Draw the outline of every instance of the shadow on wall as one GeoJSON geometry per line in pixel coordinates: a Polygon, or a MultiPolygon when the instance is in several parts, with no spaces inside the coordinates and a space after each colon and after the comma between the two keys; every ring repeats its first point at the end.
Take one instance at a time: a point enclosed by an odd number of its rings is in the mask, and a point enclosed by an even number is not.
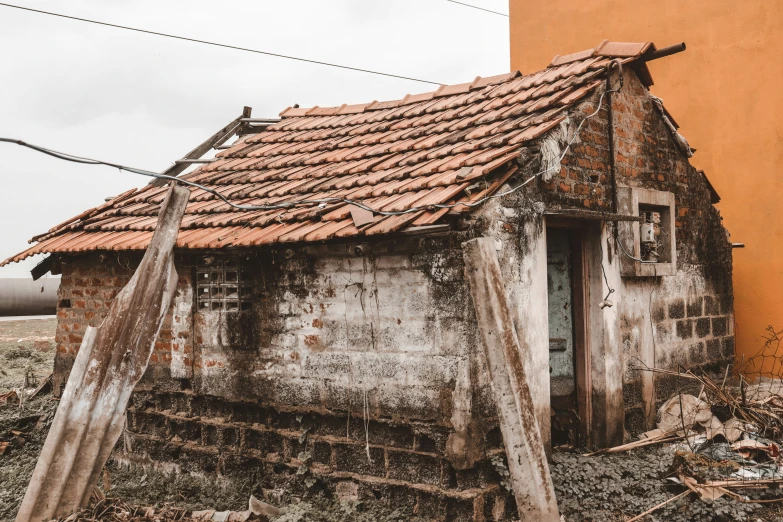
{"type": "Polygon", "coordinates": [[[57,294],[61,278],[45,278],[34,281],[28,278],[0,278],[0,317],[7,316],[52,315],[56,314],[57,300],[57,294]]]}

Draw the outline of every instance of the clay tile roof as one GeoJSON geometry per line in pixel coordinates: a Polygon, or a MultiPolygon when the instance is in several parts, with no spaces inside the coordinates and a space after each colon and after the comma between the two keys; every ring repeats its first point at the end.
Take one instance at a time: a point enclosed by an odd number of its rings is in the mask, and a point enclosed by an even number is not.
{"type": "MultiPolygon", "coordinates": [[[[433,205],[471,202],[497,191],[516,169],[514,161],[522,147],[540,138],[564,118],[567,110],[599,87],[608,59],[621,58],[627,63],[653,47],[651,43],[603,42],[593,49],[555,58],[547,69],[527,75],[513,72],[440,88],[432,92],[406,95],[402,100],[349,104],[333,107],[287,108],[280,113],[282,120],[258,133],[242,136],[233,146],[220,152],[215,160],[181,177],[213,189],[233,203],[254,206],[337,197],[359,201],[375,210],[413,211],[400,215],[375,214],[373,222],[356,228],[347,202],[312,203],[292,208],[243,211],[231,207],[211,193],[194,187],[176,244],[180,248],[212,248],[253,246],[279,242],[321,241],[336,238],[393,233],[407,227],[437,224],[446,216],[470,211],[472,207],[459,205],[451,209],[433,205]],[[464,190],[474,185],[482,177],[481,190],[464,190]]],[[[31,239],[32,247],[0,264],[19,261],[37,253],[144,249],[149,244],[166,187],[147,186],[126,192],[31,239]]]]}
{"type": "Polygon", "coordinates": [[[636,58],[648,51],[656,50],[653,42],[638,42],[634,43],[624,42],[612,42],[605,40],[594,48],[566,55],[556,55],[548,67],[555,67],[574,62],[587,60],[588,58],[598,56],[616,58],[636,58]]]}

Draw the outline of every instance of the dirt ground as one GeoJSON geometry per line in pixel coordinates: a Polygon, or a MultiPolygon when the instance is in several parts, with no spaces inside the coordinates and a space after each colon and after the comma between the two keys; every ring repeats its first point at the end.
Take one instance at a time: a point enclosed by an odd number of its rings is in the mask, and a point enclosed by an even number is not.
{"type": "MultiPolygon", "coordinates": [[[[159,471],[122,466],[112,462],[107,465],[108,496],[119,498],[128,505],[144,507],[169,505],[188,509],[245,510],[250,494],[283,508],[285,513],[274,522],[331,522],[344,521],[367,522],[421,522],[385,505],[373,504],[343,504],[319,494],[303,498],[292,498],[281,492],[278,496],[260,489],[256,470],[250,470],[244,475],[218,479],[184,474],[171,476],[159,471]]],[[[629,453],[591,457],[575,453],[555,453],[551,470],[561,511],[566,521],[624,521],[680,493],[682,487],[665,482],[664,478],[673,460],[671,449],[653,446],[629,453]]],[[[0,441],[11,441],[11,446],[0,458],[0,521],[12,521],[26,488],[56,409],[57,401],[48,395],[27,402],[21,410],[17,404],[0,406],[0,441]],[[21,438],[15,437],[10,430],[22,432],[21,438]]],[[[55,321],[51,320],[0,322],[0,393],[21,386],[27,373],[41,380],[51,372],[53,349],[43,352],[34,348],[34,341],[53,340],[55,321]]],[[[725,497],[709,503],[697,500],[691,495],[672,503],[648,516],[644,521],[747,521],[754,522],[783,521],[783,512],[779,504],[755,504],[741,503],[725,497]]],[[[782,493],[778,489],[755,492],[756,498],[771,498],[782,493]]],[[[105,490],[107,483],[101,480],[98,488],[105,490]]]]}
{"type": "Polygon", "coordinates": [[[0,393],[12,389],[19,388],[24,384],[27,376],[27,384],[32,385],[35,380],[43,379],[51,374],[55,351],[54,338],[56,326],[56,318],[13,320],[0,320],[0,393]]]}

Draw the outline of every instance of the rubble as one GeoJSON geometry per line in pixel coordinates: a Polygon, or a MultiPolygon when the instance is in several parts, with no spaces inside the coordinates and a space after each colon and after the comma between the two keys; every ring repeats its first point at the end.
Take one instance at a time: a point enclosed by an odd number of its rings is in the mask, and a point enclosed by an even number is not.
{"type": "Polygon", "coordinates": [[[779,487],[783,480],[783,460],[780,455],[779,441],[783,440],[783,388],[777,380],[762,380],[749,386],[741,373],[737,383],[727,383],[728,368],[720,384],[708,375],[681,369],[677,371],[649,369],[656,373],[674,376],[691,381],[701,387],[697,395],[678,392],[661,405],[658,411],[656,428],[641,434],[638,440],[614,447],[591,453],[586,456],[624,452],[651,445],[664,444],[664,452],[672,457],[672,464],[661,477],[670,483],[686,489],[641,514],[646,515],[692,493],[701,500],[709,503],[725,497],[740,503],[766,503],[783,502],[779,487]],[[748,492],[758,493],[752,496],[748,492]]]}

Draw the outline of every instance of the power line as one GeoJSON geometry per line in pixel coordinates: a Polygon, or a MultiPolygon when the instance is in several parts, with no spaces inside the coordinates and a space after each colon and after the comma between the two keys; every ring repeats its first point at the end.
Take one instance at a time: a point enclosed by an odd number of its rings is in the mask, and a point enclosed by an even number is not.
{"type": "Polygon", "coordinates": [[[99,25],[170,38],[248,52],[320,65],[377,75],[436,85],[442,85],[441,83],[427,80],[349,66],[336,64],[310,59],[297,57],[231,45],[170,34],[94,20],[41,10],[4,3],[0,3],[1,6],[42,14],[99,25]]]}
{"type": "Polygon", "coordinates": [[[488,9],[474,5],[461,2],[454,0],[445,0],[447,1],[456,4],[479,10],[498,15],[506,17],[509,17],[509,15],[504,13],[488,9]]]}
{"type": "Polygon", "coordinates": [[[553,162],[550,166],[536,173],[517,185],[502,192],[484,197],[472,202],[468,201],[446,204],[435,204],[418,207],[413,207],[400,211],[384,211],[370,207],[359,201],[347,198],[333,197],[283,202],[270,205],[244,205],[234,203],[214,189],[205,186],[185,179],[94,159],[59,152],[39,146],[27,143],[21,140],[0,137],[0,142],[16,144],[67,161],[95,165],[104,165],[140,175],[177,182],[192,187],[200,189],[215,196],[231,207],[243,211],[287,210],[303,206],[317,206],[322,207],[328,204],[339,203],[350,204],[382,216],[389,216],[400,215],[432,209],[454,208],[459,206],[472,207],[480,206],[490,199],[501,198],[516,192],[538,177],[550,171],[560,168],[560,163],[564,158],[579,135],[585,123],[600,112],[607,92],[603,92],[599,100],[596,110],[582,119],[573,133],[572,139],[567,143],[559,157],[557,162],[553,162]]]}

